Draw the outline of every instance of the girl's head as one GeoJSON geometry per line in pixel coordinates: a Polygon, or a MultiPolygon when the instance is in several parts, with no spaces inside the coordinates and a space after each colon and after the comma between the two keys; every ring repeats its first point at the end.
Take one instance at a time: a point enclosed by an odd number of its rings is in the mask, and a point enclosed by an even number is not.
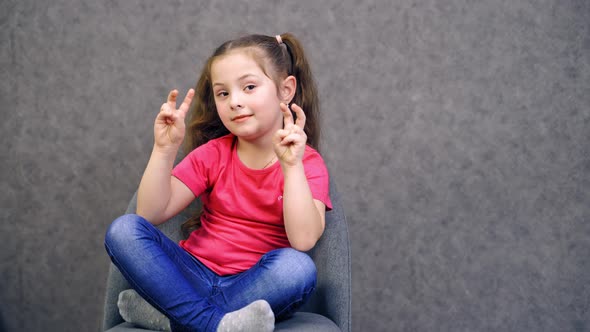
{"type": "Polygon", "coordinates": [[[195,90],[195,98],[190,112],[185,149],[186,153],[214,138],[220,137],[229,133],[218,113],[216,102],[220,105],[226,96],[225,87],[221,84],[215,86],[213,80],[218,78],[212,77],[212,73],[220,73],[219,65],[229,63],[223,60],[233,56],[237,59],[251,60],[265,77],[273,82],[276,89],[277,105],[274,105],[279,113],[278,101],[294,103],[302,107],[306,115],[306,124],[304,129],[308,137],[307,143],[318,150],[319,142],[319,105],[315,83],[301,45],[293,35],[287,33],[276,37],[260,35],[249,35],[223,43],[208,60],[202,71],[195,90]],[[284,99],[285,95],[280,89],[286,80],[293,83],[294,91],[289,94],[288,100],[284,99]]]}

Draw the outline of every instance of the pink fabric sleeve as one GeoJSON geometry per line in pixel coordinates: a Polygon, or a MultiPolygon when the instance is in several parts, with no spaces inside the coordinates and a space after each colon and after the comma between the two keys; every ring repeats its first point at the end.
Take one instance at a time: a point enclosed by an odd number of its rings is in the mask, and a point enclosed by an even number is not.
{"type": "Polygon", "coordinates": [[[211,172],[213,171],[212,167],[218,164],[219,152],[213,141],[200,146],[191,152],[180,162],[176,165],[172,171],[172,176],[174,176],[186,185],[193,193],[198,198],[206,189],[210,187],[211,172]]]}

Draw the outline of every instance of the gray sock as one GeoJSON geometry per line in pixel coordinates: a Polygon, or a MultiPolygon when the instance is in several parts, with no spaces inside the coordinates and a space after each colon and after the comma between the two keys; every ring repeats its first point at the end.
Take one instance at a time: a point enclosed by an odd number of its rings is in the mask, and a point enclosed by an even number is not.
{"type": "Polygon", "coordinates": [[[236,311],[231,312],[225,315],[220,322],[216,332],[272,332],[274,329],[274,323],[275,321],[274,314],[269,304],[264,300],[258,300],[251,303],[245,307],[236,311]]]}
{"type": "Polygon", "coordinates": [[[169,319],[146,301],[133,289],[128,289],[119,294],[117,305],[118,305],[120,314],[126,322],[132,323],[140,327],[152,330],[163,331],[171,331],[169,319]]]}

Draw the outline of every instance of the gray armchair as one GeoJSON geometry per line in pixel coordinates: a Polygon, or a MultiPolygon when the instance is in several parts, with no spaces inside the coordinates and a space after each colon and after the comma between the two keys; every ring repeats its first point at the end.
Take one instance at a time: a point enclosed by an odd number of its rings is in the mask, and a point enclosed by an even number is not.
{"type": "MultiPolygon", "coordinates": [[[[333,209],[326,213],[326,226],[324,234],[313,249],[308,253],[316,263],[318,277],[316,290],[304,307],[291,318],[276,324],[275,331],[338,331],[351,332],[351,282],[349,241],[347,225],[339,194],[330,180],[330,191],[333,209]]],[[[111,263],[108,275],[104,311],[103,330],[110,332],[147,332],[129,323],[125,322],[119,313],[117,302],[119,293],[131,287],[115,266],[111,263]]],[[[171,239],[177,241],[181,239],[180,228],[181,223],[188,218],[192,206],[188,208],[159,227],[171,239]]],[[[136,201],[135,195],[128,206],[127,213],[135,213],[136,201]]]]}

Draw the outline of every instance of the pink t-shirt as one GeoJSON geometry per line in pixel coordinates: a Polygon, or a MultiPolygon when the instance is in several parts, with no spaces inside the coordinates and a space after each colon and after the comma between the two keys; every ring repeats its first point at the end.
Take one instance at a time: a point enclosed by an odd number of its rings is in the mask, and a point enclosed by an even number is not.
{"type": "MultiPolygon", "coordinates": [[[[242,272],[253,266],[265,253],[278,248],[290,247],[284,226],[282,197],[284,181],[281,167],[278,162],[265,169],[258,170],[250,169],[239,160],[235,146],[236,138],[230,134],[220,138],[212,140],[189,153],[173,170],[172,174],[185,184],[203,202],[203,211],[200,228],[190,234],[189,239],[180,241],[179,245],[196,257],[204,264],[219,275],[228,275],[242,272]]],[[[306,145],[303,161],[305,172],[313,198],[322,201],[328,209],[332,208],[329,196],[329,181],[327,169],[320,153],[306,145]]]]}

